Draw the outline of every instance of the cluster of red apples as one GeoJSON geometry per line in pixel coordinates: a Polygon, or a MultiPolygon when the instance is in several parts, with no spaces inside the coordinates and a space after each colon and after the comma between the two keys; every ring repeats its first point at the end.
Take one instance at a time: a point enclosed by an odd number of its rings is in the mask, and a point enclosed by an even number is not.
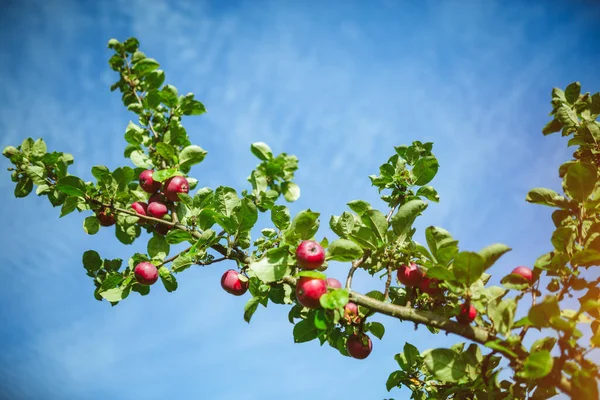
{"type": "MultiPolygon", "coordinates": [[[[153,170],[145,170],[139,176],[139,184],[143,191],[150,194],[148,202],[134,202],[131,206],[137,214],[161,219],[168,214],[169,210],[171,204],[180,200],[177,194],[182,193],[188,194],[189,190],[189,185],[187,179],[182,176],[175,176],[168,179],[163,183],[153,180],[153,170]]],[[[159,275],[156,266],[149,262],[141,262],[135,266],[134,271],[135,277],[138,283],[145,285],[153,285],[158,279],[159,275]]],[[[171,228],[171,226],[165,224],[157,223],[154,226],[154,231],[161,235],[166,235],[171,228]]],[[[146,221],[140,219],[139,224],[146,224],[146,221]]]]}
{"type": "MultiPolygon", "coordinates": [[[[425,273],[414,263],[409,263],[409,265],[402,265],[398,270],[398,281],[407,287],[416,288],[418,287],[421,292],[426,293],[432,297],[443,295],[443,288],[439,286],[440,282],[438,279],[427,277],[425,273]]],[[[468,301],[461,304],[459,309],[459,313],[456,317],[457,321],[462,324],[469,324],[477,317],[477,309],[468,301]]],[[[533,283],[534,279],[532,270],[524,266],[519,266],[513,270],[511,274],[519,276],[529,283],[533,283]]]]}

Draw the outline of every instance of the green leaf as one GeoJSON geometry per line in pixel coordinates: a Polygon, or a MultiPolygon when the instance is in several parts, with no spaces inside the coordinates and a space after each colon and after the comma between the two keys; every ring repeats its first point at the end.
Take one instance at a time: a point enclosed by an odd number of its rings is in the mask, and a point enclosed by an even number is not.
{"type": "Polygon", "coordinates": [[[139,150],[133,150],[130,155],[130,160],[131,158],[132,162],[136,167],[141,168],[147,169],[152,167],[152,162],[151,160],[143,151],[139,150]]]}
{"type": "Polygon", "coordinates": [[[99,221],[95,216],[90,216],[86,218],[85,219],[83,224],[84,230],[87,234],[93,235],[96,234],[99,230],[100,226],[99,221]]]}
{"type": "Polygon", "coordinates": [[[463,357],[459,357],[457,353],[449,349],[440,348],[426,351],[422,354],[424,364],[432,375],[437,379],[447,382],[456,382],[465,377],[467,365],[463,357]]]}
{"type": "Polygon", "coordinates": [[[147,84],[147,89],[150,91],[157,89],[163,84],[165,79],[165,75],[164,71],[160,70],[155,70],[146,75],[145,80],[146,86],[147,84]]]}
{"type": "Polygon", "coordinates": [[[361,257],[363,253],[362,248],[355,243],[349,240],[345,239],[339,239],[332,242],[327,249],[327,260],[348,261],[352,261],[357,259],[361,257]]]}
{"type": "Polygon", "coordinates": [[[460,252],[456,257],[454,261],[452,271],[457,281],[469,286],[480,278],[484,270],[484,258],[477,253],[471,252],[460,252]]]}
{"type": "Polygon", "coordinates": [[[134,66],[133,71],[140,76],[147,74],[159,68],[160,64],[155,60],[151,58],[145,58],[136,62],[134,66]]]}
{"type": "Polygon", "coordinates": [[[100,296],[101,296],[109,302],[114,303],[122,300],[128,296],[130,291],[130,287],[117,287],[109,289],[103,291],[99,291],[100,296]]]}
{"type": "Polygon", "coordinates": [[[280,230],[286,229],[290,224],[290,215],[289,210],[286,206],[280,205],[275,205],[271,210],[271,220],[275,226],[280,230]]]}
{"type": "Polygon", "coordinates": [[[600,265],[600,252],[596,250],[589,248],[578,252],[573,255],[571,262],[573,265],[584,266],[588,267],[595,265],[600,265]]]}
{"type": "Polygon", "coordinates": [[[174,148],[169,144],[164,142],[160,142],[156,144],[156,152],[164,158],[169,161],[171,161],[176,160],[176,152],[174,148]]]}
{"type": "Polygon", "coordinates": [[[437,173],[439,166],[437,159],[433,156],[425,156],[427,157],[420,158],[415,164],[413,168],[412,173],[415,179],[414,184],[420,186],[424,185],[428,183],[434,178],[437,173]]]}
{"type": "Polygon", "coordinates": [[[194,264],[192,257],[187,254],[183,254],[179,256],[172,262],[171,267],[173,271],[177,273],[181,272],[189,267],[194,264]]]}
{"type": "Polygon", "coordinates": [[[545,188],[534,188],[528,193],[526,197],[526,201],[535,204],[539,204],[554,207],[564,207],[567,203],[566,199],[553,190],[545,188]]]}
{"type": "Polygon", "coordinates": [[[171,273],[167,267],[163,266],[161,266],[158,270],[161,280],[165,288],[168,292],[172,292],[176,290],[178,286],[175,276],[171,273]]]}
{"type": "Polygon", "coordinates": [[[305,270],[297,273],[297,277],[307,277],[320,279],[324,280],[328,277],[322,272],[321,272],[314,270],[305,270]]]}
{"type": "Polygon", "coordinates": [[[355,218],[351,213],[344,211],[341,216],[337,217],[336,216],[332,216],[329,221],[330,227],[337,235],[343,238],[346,238],[353,232],[355,223],[355,218]]]}
{"type": "Polygon", "coordinates": [[[223,186],[219,186],[216,190],[214,195],[215,211],[216,211],[224,216],[228,217],[232,216],[235,208],[239,207],[241,201],[238,196],[236,191],[232,188],[223,186]]]}
{"type": "Polygon", "coordinates": [[[243,232],[249,232],[254,226],[258,219],[258,212],[256,207],[253,201],[246,197],[240,201],[240,206],[235,209],[234,214],[234,218],[236,222],[238,227],[238,231],[243,232]]]}
{"type": "Polygon", "coordinates": [[[535,327],[539,328],[546,327],[550,326],[550,319],[560,315],[560,309],[557,300],[555,296],[546,295],[543,300],[543,301],[531,307],[528,313],[528,317],[530,321],[535,327]]]}
{"type": "Polygon", "coordinates": [[[367,330],[373,334],[376,337],[381,340],[385,333],[385,329],[384,325],[378,322],[371,322],[367,324],[367,330]]]}
{"type": "Polygon", "coordinates": [[[319,333],[319,329],[316,328],[312,319],[306,319],[298,322],[294,327],[293,331],[294,343],[301,343],[310,341],[318,337],[319,333]]]}
{"type": "Polygon", "coordinates": [[[167,233],[166,238],[166,242],[169,244],[177,244],[183,242],[188,241],[191,243],[195,240],[191,233],[190,232],[179,229],[172,229],[167,233]]]}
{"type": "Polygon", "coordinates": [[[177,89],[172,85],[165,85],[160,92],[160,97],[161,95],[162,100],[167,106],[171,107],[175,107],[177,106],[179,102],[177,89]]]}
{"type": "Polygon", "coordinates": [[[164,260],[170,251],[170,247],[166,240],[164,236],[155,234],[148,242],[147,251],[148,249],[148,255],[153,259],[157,259],[164,260]]]}
{"type": "Polygon", "coordinates": [[[344,289],[336,289],[332,291],[321,296],[319,300],[322,307],[326,309],[339,309],[344,307],[349,301],[349,294],[348,290],[344,289]]]}
{"type": "Polygon", "coordinates": [[[388,392],[392,389],[401,385],[401,383],[405,378],[405,373],[402,371],[399,370],[392,372],[389,376],[386,382],[386,388],[388,392]]]}
{"type": "Polygon", "coordinates": [[[454,276],[451,271],[444,267],[440,266],[435,266],[433,267],[428,269],[426,274],[428,278],[433,278],[445,281],[453,280],[454,276]]]}
{"type": "Polygon", "coordinates": [[[92,250],[88,250],[83,253],[82,260],[85,269],[91,271],[95,271],[99,270],[102,266],[103,262],[100,256],[96,251],[92,250]]]}
{"type": "Polygon", "coordinates": [[[61,213],[59,217],[61,218],[66,215],[70,214],[72,212],[77,208],[79,201],[80,200],[76,197],[68,197],[63,204],[62,208],[61,209],[61,213]]]}
{"type": "Polygon", "coordinates": [[[266,143],[260,142],[256,142],[251,144],[251,152],[258,158],[263,161],[265,161],[269,160],[273,158],[272,150],[271,149],[266,143]]]}
{"type": "Polygon", "coordinates": [[[552,133],[559,132],[563,127],[563,126],[560,121],[555,118],[546,124],[542,130],[543,135],[548,135],[552,133]]]}
{"type": "Polygon", "coordinates": [[[291,272],[290,264],[294,262],[291,257],[287,246],[281,246],[283,247],[269,249],[266,254],[262,259],[250,263],[249,267],[260,280],[266,283],[275,282],[290,274],[291,272]]]}
{"type": "Polygon", "coordinates": [[[45,155],[47,151],[47,147],[44,141],[40,138],[34,142],[32,149],[32,156],[37,159],[41,158],[45,155]]]}
{"type": "Polygon", "coordinates": [[[66,176],[61,178],[56,185],[56,189],[68,195],[73,196],[84,197],[86,192],[86,186],[84,182],[80,178],[73,176],[66,176]]]}
{"type": "Polygon", "coordinates": [[[197,100],[192,99],[183,102],[180,107],[184,115],[201,115],[205,113],[206,113],[206,109],[204,105],[204,104],[197,100]]]}
{"type": "Polygon", "coordinates": [[[399,235],[407,231],[411,228],[413,223],[418,215],[419,215],[427,208],[427,204],[423,201],[419,199],[415,199],[409,201],[400,207],[395,215],[393,216],[391,221],[394,232],[399,235]]]}
{"type": "Polygon", "coordinates": [[[124,137],[127,142],[134,145],[139,145],[143,143],[144,139],[144,129],[143,129],[131,121],[130,121],[126,129],[124,137]]]}
{"type": "Polygon", "coordinates": [[[18,181],[16,186],[14,192],[15,197],[20,198],[26,197],[33,189],[33,181],[28,177],[24,177],[26,178],[22,178],[18,181]]]}
{"type": "Polygon", "coordinates": [[[190,167],[203,161],[207,153],[206,151],[199,146],[195,145],[191,145],[184,148],[179,155],[180,165],[190,167]]]}
{"type": "Polygon", "coordinates": [[[351,210],[360,215],[373,207],[367,202],[362,200],[354,200],[347,203],[347,204],[351,210]]]}
{"type": "Polygon", "coordinates": [[[431,186],[423,186],[417,190],[416,195],[424,197],[431,201],[435,202],[439,202],[440,198],[440,197],[436,190],[431,186]]]}
{"type": "Polygon", "coordinates": [[[568,103],[570,104],[574,104],[578,99],[580,95],[581,90],[581,86],[579,82],[574,82],[570,84],[566,87],[565,93],[565,97],[568,103]]]}
{"type": "Polygon", "coordinates": [[[511,273],[502,278],[501,284],[508,289],[517,290],[524,290],[531,286],[531,283],[523,277],[517,274],[513,274],[511,273]]]}
{"type": "Polygon", "coordinates": [[[530,354],[525,360],[523,365],[523,369],[518,375],[524,378],[531,379],[538,379],[542,378],[546,376],[551,372],[553,364],[553,359],[549,351],[541,350],[530,354]]]}
{"type": "Polygon", "coordinates": [[[589,164],[581,162],[576,162],[569,167],[563,181],[565,192],[575,200],[580,202],[586,200],[593,190],[596,182],[597,175],[595,167],[589,164]]]}
{"type": "Polygon", "coordinates": [[[571,253],[573,244],[576,234],[575,228],[571,226],[566,226],[564,227],[560,227],[555,230],[552,235],[551,241],[556,251],[560,252],[564,252],[571,253]]]}
{"type": "Polygon", "coordinates": [[[488,246],[481,250],[478,254],[481,255],[484,261],[483,266],[484,271],[488,269],[503,255],[512,249],[507,246],[503,244],[493,244],[488,246]]]}
{"type": "Polygon", "coordinates": [[[380,211],[376,210],[369,210],[364,212],[361,216],[361,220],[368,228],[372,230],[378,239],[383,243],[386,238],[386,234],[388,227],[388,223],[385,216],[380,211]]]}
{"type": "Polygon", "coordinates": [[[181,173],[175,168],[169,168],[171,169],[158,170],[153,172],[152,174],[152,178],[154,181],[163,182],[172,177],[177,175],[181,175],[181,173]]]}
{"type": "Polygon", "coordinates": [[[307,240],[313,238],[319,227],[319,222],[318,218],[321,214],[312,211],[310,209],[301,211],[297,214],[293,220],[289,229],[293,232],[295,236],[302,240],[307,240]]]}
{"type": "Polygon", "coordinates": [[[516,311],[517,304],[514,299],[507,299],[496,301],[489,303],[487,308],[488,314],[492,322],[495,329],[501,334],[505,336],[509,334],[513,324],[516,311]]]}
{"type": "Polygon", "coordinates": [[[403,348],[404,355],[407,363],[407,367],[411,368],[412,367],[417,366],[418,363],[420,359],[420,354],[417,348],[413,345],[407,342],[406,342],[403,348]]]}
{"type": "Polygon", "coordinates": [[[260,304],[260,298],[258,297],[251,297],[246,303],[244,307],[244,313],[243,317],[246,322],[249,323],[253,315],[257,309],[259,304],[260,304]]]}
{"type": "Polygon", "coordinates": [[[281,189],[283,193],[285,199],[289,202],[293,202],[297,200],[300,196],[300,190],[299,186],[295,183],[291,182],[283,182],[281,189]]]}
{"type": "Polygon", "coordinates": [[[556,117],[563,125],[567,127],[574,126],[578,126],[579,121],[576,113],[569,107],[564,105],[559,107],[556,113],[556,117]]]}

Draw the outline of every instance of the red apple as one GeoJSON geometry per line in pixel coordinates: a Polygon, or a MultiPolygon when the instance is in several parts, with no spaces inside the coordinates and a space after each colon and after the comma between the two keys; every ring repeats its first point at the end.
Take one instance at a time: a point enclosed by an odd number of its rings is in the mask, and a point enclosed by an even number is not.
{"type": "Polygon", "coordinates": [[[357,359],[364,359],[369,356],[372,350],[372,342],[369,336],[365,334],[353,334],[348,337],[346,344],[346,349],[350,356],[357,359]]]}
{"type": "Polygon", "coordinates": [[[512,274],[518,275],[522,277],[526,280],[530,282],[533,282],[534,278],[533,276],[533,272],[530,268],[523,266],[517,266],[512,272],[512,274]]]}
{"type": "Polygon", "coordinates": [[[157,223],[155,226],[155,232],[164,236],[165,235],[172,229],[172,226],[167,225],[165,224],[157,223]]]}
{"type": "Polygon", "coordinates": [[[241,296],[247,291],[248,287],[248,280],[244,276],[233,269],[228,269],[223,275],[221,279],[221,285],[223,289],[227,292],[236,296],[241,296]],[[242,279],[239,278],[242,277],[242,279]]]}
{"type": "Polygon", "coordinates": [[[155,193],[151,195],[148,200],[148,204],[149,204],[153,202],[158,202],[167,203],[168,200],[166,198],[162,193],[155,193]]]}
{"type": "Polygon", "coordinates": [[[359,324],[361,320],[359,313],[358,307],[355,303],[351,302],[348,302],[344,308],[344,318],[350,323],[359,324]]]}
{"type": "MultiPolygon", "coordinates": [[[[147,203],[143,202],[135,202],[133,203],[132,203],[131,207],[136,213],[140,215],[145,216],[147,215],[147,203]]],[[[146,221],[142,219],[141,219],[137,222],[143,225],[146,221]]]]}
{"type": "Polygon", "coordinates": [[[296,256],[298,265],[302,268],[308,270],[313,270],[318,268],[322,265],[325,260],[325,250],[318,242],[310,240],[306,240],[301,242],[296,251],[296,256]]]}
{"type": "Polygon", "coordinates": [[[337,289],[342,288],[342,285],[340,281],[334,278],[327,278],[326,281],[329,288],[337,289]]]}
{"type": "Polygon", "coordinates": [[[135,277],[138,283],[145,285],[152,285],[157,281],[159,276],[157,268],[149,262],[141,262],[135,266],[134,271],[135,277]]]}
{"type": "Polygon", "coordinates": [[[169,200],[174,201],[180,201],[178,194],[181,193],[189,193],[189,186],[188,182],[186,178],[182,176],[175,176],[165,181],[163,189],[163,193],[169,200]]]}
{"type": "Polygon", "coordinates": [[[302,276],[298,279],[296,287],[296,296],[299,303],[303,306],[310,308],[316,308],[320,307],[319,299],[323,294],[327,293],[327,284],[326,280],[322,279],[302,276]]]}
{"type": "Polygon", "coordinates": [[[161,187],[161,183],[153,180],[152,173],[153,175],[153,170],[144,170],[139,176],[139,183],[142,189],[143,190],[148,193],[154,193],[158,191],[161,187]]]}
{"type": "Polygon", "coordinates": [[[466,303],[461,305],[460,309],[459,314],[456,318],[459,323],[464,324],[469,324],[475,319],[477,315],[477,311],[475,307],[471,304],[467,310],[466,303]]]}
{"type": "Polygon", "coordinates": [[[398,280],[403,284],[410,287],[414,287],[419,285],[423,277],[423,273],[420,269],[416,264],[411,262],[409,266],[402,264],[398,270],[398,280]]]}
{"type": "Polygon", "coordinates": [[[157,201],[150,203],[147,208],[147,214],[152,217],[157,218],[161,218],[168,213],[168,209],[166,205],[167,204],[157,201]]]}
{"type": "Polygon", "coordinates": [[[115,216],[108,208],[103,208],[105,209],[100,210],[96,213],[97,219],[98,219],[101,226],[105,226],[106,227],[114,225],[116,221],[115,216]]]}
{"type": "Polygon", "coordinates": [[[438,295],[442,293],[443,289],[439,287],[439,280],[434,278],[428,278],[425,273],[419,285],[420,290],[424,293],[426,293],[432,296],[438,295]]]}

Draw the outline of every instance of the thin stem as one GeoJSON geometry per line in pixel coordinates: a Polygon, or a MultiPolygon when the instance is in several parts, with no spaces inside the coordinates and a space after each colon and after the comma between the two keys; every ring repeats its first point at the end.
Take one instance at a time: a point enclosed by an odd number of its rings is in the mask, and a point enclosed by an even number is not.
{"type": "Polygon", "coordinates": [[[163,261],[161,264],[157,265],[157,268],[159,268],[164,265],[175,260],[176,258],[185,253],[186,253],[190,250],[192,246],[191,246],[186,249],[171,257],[163,261]]]}

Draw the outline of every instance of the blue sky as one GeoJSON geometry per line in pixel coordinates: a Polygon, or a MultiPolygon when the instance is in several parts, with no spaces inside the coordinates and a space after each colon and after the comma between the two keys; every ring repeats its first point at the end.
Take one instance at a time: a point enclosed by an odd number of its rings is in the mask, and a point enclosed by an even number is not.
{"type": "MultiPolygon", "coordinates": [[[[589,1],[304,1],[245,1],[211,2],[153,0],[91,2],[62,0],[20,1],[4,1],[0,18],[0,146],[19,144],[26,137],[44,137],[50,149],[73,153],[76,162],[71,172],[89,179],[92,165],[114,167],[129,162],[122,157],[124,129],[133,115],[122,107],[119,96],[107,89],[117,76],[108,67],[107,39],[138,36],[147,55],[157,59],[180,93],[194,92],[208,109],[207,115],[183,120],[193,141],[208,150],[208,158],[191,172],[205,186],[231,185],[239,190],[249,187],[245,179],[257,162],[248,149],[253,141],[268,142],[275,152],[295,153],[301,161],[296,181],[302,188],[302,197],[290,207],[293,213],[308,208],[322,212],[320,236],[333,237],[327,227],[330,214],[340,215],[348,201],[359,198],[381,205],[368,179],[393,152],[393,146],[431,140],[442,168],[433,182],[442,199],[440,204],[432,204],[417,223],[419,242],[427,225],[443,226],[459,239],[462,250],[478,250],[491,243],[504,242],[514,249],[494,266],[495,282],[517,265],[530,265],[550,248],[551,210],[525,203],[527,190],[540,186],[560,189],[557,166],[572,155],[560,135],[543,138],[540,132],[548,117],[551,88],[579,80],[587,92],[600,90],[598,8],[589,1]]],[[[431,335],[424,329],[387,320],[384,341],[375,340],[373,354],[364,361],[347,358],[314,342],[294,345],[286,307],[259,308],[250,326],[242,320],[244,299],[232,297],[219,288],[220,274],[232,265],[221,264],[189,270],[179,276],[179,289],[170,295],[160,288],[145,298],[135,295],[113,308],[92,298],[92,284],[82,268],[81,253],[93,248],[106,258],[124,258],[145,248],[143,241],[123,247],[107,228],[95,236],[86,236],[81,228],[84,215],[72,214],[61,220],[44,198],[14,199],[5,158],[0,161],[1,234],[0,327],[0,395],[13,399],[281,399],[358,399],[409,398],[406,390],[385,391],[385,380],[396,367],[393,357],[408,340],[421,350],[459,342],[457,336],[431,335]]],[[[361,291],[381,288],[382,284],[360,272],[353,287],[361,291]]],[[[328,273],[342,279],[348,266],[333,262],[328,273]]]]}

